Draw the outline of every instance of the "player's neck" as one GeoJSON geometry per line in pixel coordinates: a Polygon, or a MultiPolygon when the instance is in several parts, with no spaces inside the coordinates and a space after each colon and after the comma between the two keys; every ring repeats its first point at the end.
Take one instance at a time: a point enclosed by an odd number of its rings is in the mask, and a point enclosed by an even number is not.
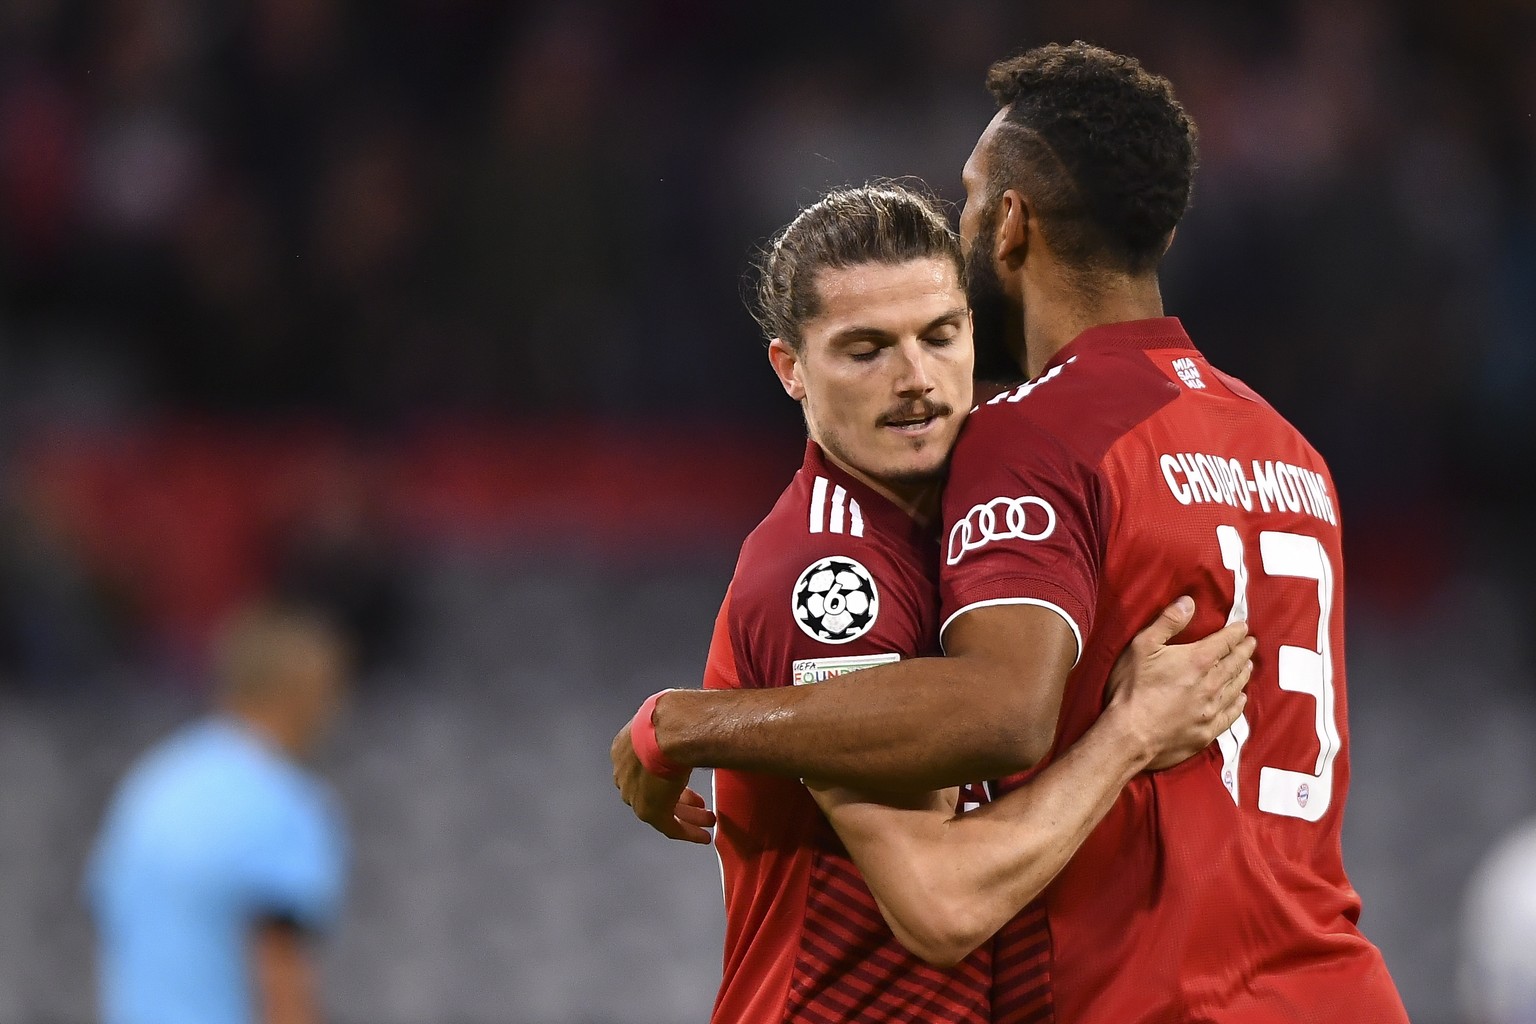
{"type": "Polygon", "coordinates": [[[935,481],[919,485],[905,485],[897,487],[883,485],[878,481],[861,477],[870,487],[886,497],[924,529],[930,526],[938,519],[942,493],[942,481],[935,481]]]}
{"type": "Polygon", "coordinates": [[[928,527],[937,520],[940,510],[943,481],[939,479],[918,483],[887,482],[866,473],[840,459],[829,450],[823,447],[825,457],[843,471],[861,482],[894,504],[922,527],[928,527]]]}
{"type": "Polygon", "coordinates": [[[1080,282],[1064,279],[1038,297],[1025,302],[1026,375],[1032,379],[1040,374],[1055,356],[1083,332],[1096,326],[1160,317],[1164,312],[1157,275],[1152,273],[1136,277],[1120,276],[1101,281],[1091,288],[1084,288],[1080,282]]]}
{"type": "Polygon", "coordinates": [[[229,715],[267,747],[289,760],[302,761],[307,747],[301,730],[289,717],[260,706],[235,706],[228,709],[229,715]]]}

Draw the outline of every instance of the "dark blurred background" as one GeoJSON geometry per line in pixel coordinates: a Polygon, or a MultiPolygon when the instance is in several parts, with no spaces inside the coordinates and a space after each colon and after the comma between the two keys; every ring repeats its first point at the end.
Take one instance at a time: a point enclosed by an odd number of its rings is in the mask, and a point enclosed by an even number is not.
{"type": "Polygon", "coordinates": [[[327,950],[327,1001],[339,1022],[655,1022],[705,1019],[719,975],[719,878],[710,852],[669,846],[627,818],[607,779],[606,742],[640,698],[662,685],[693,685],[736,547],[799,463],[801,424],[773,381],[739,293],[754,248],[829,185],[915,174],[958,203],[960,167],[992,110],[981,80],[990,61],[1038,42],[1083,38],[1131,53],[1171,80],[1201,129],[1202,171],[1165,272],[1165,302],[1214,361],[1252,383],[1306,432],[1333,465],[1346,519],[1355,780],[1345,851],[1366,915],[1417,1021],[1463,1021],[1455,983],[1461,892],[1487,844],[1536,811],[1536,687],[1532,683],[1536,553],[1526,501],[1536,452],[1536,12],[1522,0],[796,2],[502,3],[485,0],[0,0],[0,1023],[91,1020],[92,958],[77,876],[109,786],[140,747],[199,707],[209,631],[241,602],[273,593],[328,604],[361,639],[364,666],[349,721],[325,761],[351,816],[357,854],[348,919],[327,950]]]}

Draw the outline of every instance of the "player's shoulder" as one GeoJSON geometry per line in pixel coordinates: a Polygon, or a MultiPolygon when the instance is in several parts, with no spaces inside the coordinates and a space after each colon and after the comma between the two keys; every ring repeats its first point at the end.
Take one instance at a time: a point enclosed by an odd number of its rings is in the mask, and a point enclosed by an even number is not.
{"type": "Polygon", "coordinates": [[[917,545],[910,518],[884,497],[840,471],[827,466],[807,465],[800,470],[766,517],[747,538],[742,550],[742,561],[768,565],[780,559],[799,560],[808,555],[862,552],[872,557],[906,559],[917,545]]]}
{"type": "Polygon", "coordinates": [[[788,575],[797,575],[809,565],[830,558],[852,560],[885,569],[906,564],[905,538],[892,535],[866,505],[870,497],[860,497],[831,475],[817,473],[808,468],[800,471],[770,512],[743,544],[732,589],[734,601],[751,600],[765,590],[779,591],[778,583],[788,575]]]}
{"type": "Polygon", "coordinates": [[[1115,442],[1178,397],[1178,386],[1161,374],[1139,352],[1111,349],[1085,351],[1067,358],[1033,380],[1001,392],[975,408],[959,440],[967,455],[993,458],[1015,456],[1021,448],[1050,445],[1090,465],[1096,463],[1115,442]]]}
{"type": "Polygon", "coordinates": [[[189,784],[211,799],[223,794],[247,816],[284,819],[322,816],[331,799],[329,786],[307,768],[281,756],[256,740],[243,726],[230,719],[212,718],[189,731],[187,738],[190,750],[181,770],[189,784]]]}
{"type": "Polygon", "coordinates": [[[840,610],[826,619],[823,640],[836,645],[872,626],[881,605],[896,600],[909,603],[913,595],[937,584],[926,563],[936,561],[936,552],[919,549],[911,530],[899,530],[901,512],[875,504],[886,499],[841,483],[836,475],[804,469],[742,546],[731,588],[732,614],[747,628],[778,621],[789,611],[799,623],[824,614],[825,595],[832,595],[840,610]]]}

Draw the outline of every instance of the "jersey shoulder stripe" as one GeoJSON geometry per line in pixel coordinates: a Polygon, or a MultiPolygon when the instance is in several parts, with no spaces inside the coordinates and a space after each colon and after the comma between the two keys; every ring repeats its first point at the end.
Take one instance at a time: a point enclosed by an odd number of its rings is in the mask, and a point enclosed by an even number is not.
{"type": "Polygon", "coordinates": [[[808,519],[808,532],[812,534],[823,533],[847,534],[856,537],[864,537],[864,523],[862,511],[857,500],[850,497],[842,485],[832,484],[825,476],[817,476],[813,482],[808,519]]]}
{"type": "Polygon", "coordinates": [[[1060,376],[1067,368],[1078,360],[1078,356],[1073,356],[1039,377],[996,395],[986,402],[985,406],[995,406],[1005,404],[1017,404],[1039,388],[1060,376]]]}
{"type": "Polygon", "coordinates": [[[1010,464],[1019,459],[1018,438],[1029,436],[1032,449],[1055,447],[1092,472],[1113,445],[1179,396],[1180,387],[1158,372],[1141,351],[1089,351],[1073,356],[1033,381],[998,395],[972,413],[962,432],[951,474],[952,481],[965,451],[984,450],[986,459],[1010,464]]]}

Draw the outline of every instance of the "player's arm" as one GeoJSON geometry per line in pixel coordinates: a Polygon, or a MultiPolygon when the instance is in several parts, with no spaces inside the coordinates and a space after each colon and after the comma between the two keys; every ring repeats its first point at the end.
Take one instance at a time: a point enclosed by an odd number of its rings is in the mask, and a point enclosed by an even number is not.
{"type": "Polygon", "coordinates": [[[246,911],[252,923],[248,949],[256,1020],[264,1024],[314,1024],[321,1019],[315,943],[334,924],[339,912],[345,861],[343,832],[337,811],[326,795],[317,790],[306,793],[286,787],[252,810],[249,839],[239,844],[240,855],[235,866],[243,890],[251,901],[246,911]]]}
{"type": "Polygon", "coordinates": [[[1077,653],[1075,637],[1064,621],[1051,611],[1026,604],[973,609],[954,623],[945,636],[949,657],[904,660],[810,686],[730,693],[718,701],[715,693],[676,691],[658,700],[653,718],[659,744],[666,759],[681,765],[719,767],[804,777],[872,789],[933,790],[981,778],[1002,777],[1034,766],[1050,749],[1064,684],[1077,653]]]}
{"type": "MultiPolygon", "coordinates": [[[[669,692],[655,702],[652,720],[661,756],[680,768],[710,766],[796,776],[867,791],[931,791],[981,778],[1003,777],[1035,766],[1050,749],[1065,681],[1077,654],[1076,635],[1057,612],[1031,604],[1008,604],[970,609],[951,624],[944,637],[951,656],[895,662],[810,686],[756,690],[669,692]]],[[[1176,629],[1152,627],[1132,644],[1133,658],[1120,660],[1110,684],[1200,680],[1246,637],[1246,626],[1239,622],[1190,645],[1146,642],[1153,629],[1161,642],[1184,627],[1193,615],[1193,603],[1166,612],[1176,629]]],[[[674,827],[674,808],[686,782],[686,773],[668,781],[644,771],[626,726],[611,748],[617,786],[638,817],[663,831],[674,827]]]]}
{"type": "Polygon", "coordinates": [[[303,929],[288,921],[267,919],[256,925],[251,945],[253,993],[256,1003],[256,1019],[263,1024],[317,1024],[321,1020],[315,967],[312,954],[303,929]]]}
{"type": "MultiPolygon", "coordinates": [[[[964,958],[1045,889],[1107,812],[1126,782],[1155,763],[1176,763],[1207,747],[1241,712],[1246,700],[1243,690],[1251,671],[1252,640],[1246,640],[1201,679],[1191,684],[1165,682],[1121,688],[1097,723],[1065,753],[1024,786],[973,812],[956,815],[952,804],[929,794],[909,796],[874,795],[843,788],[815,788],[811,791],[858,866],[895,936],[912,952],[937,966],[951,966],[964,958]]],[[[1167,616],[1155,628],[1174,628],[1167,616]]]]}

